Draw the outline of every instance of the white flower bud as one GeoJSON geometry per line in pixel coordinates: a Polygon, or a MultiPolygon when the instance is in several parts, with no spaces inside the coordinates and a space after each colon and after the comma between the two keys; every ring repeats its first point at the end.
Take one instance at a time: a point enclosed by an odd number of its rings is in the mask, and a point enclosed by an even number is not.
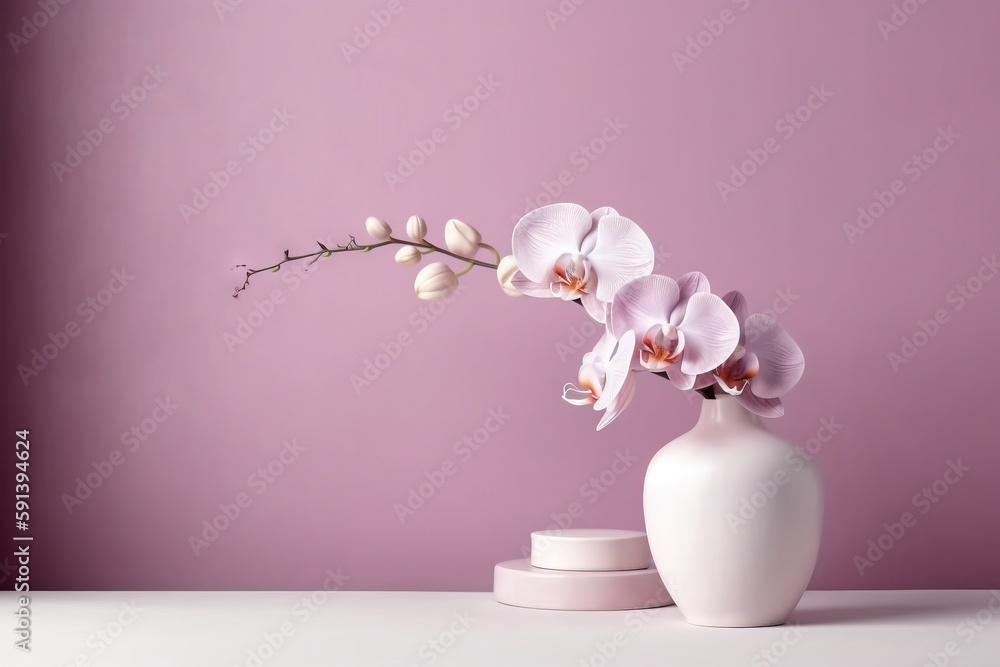
{"type": "Polygon", "coordinates": [[[513,287],[511,282],[518,269],[515,258],[511,254],[502,258],[498,264],[497,273],[498,282],[505,293],[516,298],[524,295],[513,287]]]}
{"type": "Polygon", "coordinates": [[[419,216],[411,215],[406,224],[406,232],[410,239],[414,241],[422,241],[425,237],[427,233],[427,226],[425,221],[419,216]]]}
{"type": "Polygon", "coordinates": [[[416,277],[414,286],[417,297],[424,300],[433,300],[445,298],[454,292],[458,286],[458,278],[450,267],[441,262],[435,262],[423,267],[416,277]]]}
{"type": "Polygon", "coordinates": [[[413,246],[404,246],[398,250],[395,256],[395,261],[404,264],[408,263],[415,264],[420,262],[422,256],[419,250],[413,246]]]}
{"type": "Polygon", "coordinates": [[[446,223],[445,230],[445,239],[448,249],[452,252],[464,257],[474,257],[478,251],[482,238],[480,233],[473,227],[457,219],[451,219],[446,223]]]}
{"type": "Polygon", "coordinates": [[[391,227],[385,221],[373,216],[369,216],[365,223],[368,234],[377,241],[385,241],[389,239],[392,233],[391,227]]]}

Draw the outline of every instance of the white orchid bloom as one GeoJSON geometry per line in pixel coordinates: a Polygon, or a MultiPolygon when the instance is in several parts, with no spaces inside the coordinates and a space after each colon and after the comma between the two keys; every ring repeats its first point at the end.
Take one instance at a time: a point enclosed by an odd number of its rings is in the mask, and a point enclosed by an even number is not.
{"type": "Polygon", "coordinates": [[[605,410],[596,430],[601,430],[617,418],[625,409],[633,398],[636,386],[635,373],[631,370],[636,342],[634,332],[628,331],[620,340],[616,340],[610,332],[606,331],[593,350],[585,355],[578,376],[580,388],[568,382],[563,389],[563,399],[574,405],[593,405],[595,410],[605,410]]]}
{"type": "Polygon", "coordinates": [[[748,315],[747,301],[741,292],[732,291],[721,298],[733,312],[740,324],[740,334],[736,348],[729,358],[713,371],[700,375],[695,387],[715,385],[724,392],[735,397],[748,410],[763,417],[774,418],[785,414],[780,398],[795,386],[804,372],[804,356],[798,345],[774,318],[761,314],[748,315]]]}
{"type": "Polygon", "coordinates": [[[528,212],[515,226],[512,239],[512,250],[520,273],[511,281],[514,287],[530,297],[556,297],[566,300],[580,300],[591,317],[602,324],[606,321],[607,309],[619,289],[631,280],[651,274],[654,263],[654,250],[648,237],[637,224],[607,206],[590,213],[580,206],[575,204],[554,204],[528,212]]]}
{"type": "Polygon", "coordinates": [[[721,298],[710,293],[707,279],[701,273],[690,273],[675,281],[667,276],[653,275],[638,278],[618,290],[611,308],[609,327],[615,336],[623,336],[628,330],[635,333],[639,347],[638,362],[640,367],[655,372],[666,371],[668,377],[678,388],[686,390],[694,387],[698,375],[711,371],[727,360],[736,348],[740,335],[740,325],[735,314],[721,298]]]}

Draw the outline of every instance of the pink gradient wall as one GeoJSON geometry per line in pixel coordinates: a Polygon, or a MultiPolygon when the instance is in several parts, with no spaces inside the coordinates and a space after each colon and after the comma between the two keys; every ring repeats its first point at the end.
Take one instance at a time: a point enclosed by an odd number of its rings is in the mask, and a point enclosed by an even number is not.
{"type": "MultiPolygon", "coordinates": [[[[426,217],[436,240],[451,216],[472,223],[505,252],[514,222],[532,201],[611,205],[644,226],[658,249],[658,272],[707,272],[717,293],[742,288],[756,310],[770,308],[805,350],[808,370],[772,429],[812,449],[826,477],[828,510],[813,588],[994,587],[1000,584],[998,406],[998,148],[1000,4],[985,2],[671,2],[272,2],[95,0],[64,5],[34,33],[22,20],[41,11],[35,2],[5,3],[4,45],[2,275],[3,432],[31,429],[33,584],[43,588],[313,588],[339,568],[346,588],[488,590],[494,562],[518,556],[531,531],[571,517],[573,526],[640,528],[644,466],[660,446],[694,424],[698,404],[649,376],[629,412],[598,435],[596,413],[562,403],[558,393],[597,336],[579,307],[503,296],[488,270],[470,273],[458,298],[441,309],[413,297],[414,269],[394,264],[390,250],[328,259],[309,273],[260,274],[238,300],[231,297],[242,262],[256,265],[364,233],[364,216],[376,214],[399,228],[412,212],[426,217]],[[46,368],[24,378],[18,369],[51,342],[46,368]],[[887,532],[908,511],[914,520],[899,537],[887,532]],[[78,163],[65,147],[97,142],[78,163]],[[412,173],[399,164],[423,144],[412,173]],[[213,540],[203,521],[226,526],[213,540]],[[99,488],[76,492],[89,475],[99,488]]],[[[8,499],[14,453],[7,450],[1,489],[8,499]]]]}

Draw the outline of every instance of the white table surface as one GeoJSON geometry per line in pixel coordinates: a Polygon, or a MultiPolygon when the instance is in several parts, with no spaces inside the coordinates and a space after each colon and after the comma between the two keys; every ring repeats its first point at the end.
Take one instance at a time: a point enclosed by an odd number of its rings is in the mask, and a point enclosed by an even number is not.
{"type": "Polygon", "coordinates": [[[0,593],[0,619],[11,628],[1,631],[0,665],[91,666],[276,666],[336,665],[389,667],[527,665],[580,667],[762,665],[913,666],[950,666],[1000,666],[1000,592],[974,591],[915,591],[807,592],[788,626],[752,629],[712,629],[686,625],[675,606],[641,612],[555,612],[508,607],[495,602],[489,593],[397,592],[331,592],[325,602],[319,594],[311,610],[303,604],[311,592],[32,592],[32,653],[27,655],[13,648],[14,593],[0,593]],[[264,645],[264,635],[279,633],[283,623],[287,634],[278,650],[258,652],[259,663],[248,653],[264,645]],[[131,613],[121,605],[135,603],[131,613]]]}

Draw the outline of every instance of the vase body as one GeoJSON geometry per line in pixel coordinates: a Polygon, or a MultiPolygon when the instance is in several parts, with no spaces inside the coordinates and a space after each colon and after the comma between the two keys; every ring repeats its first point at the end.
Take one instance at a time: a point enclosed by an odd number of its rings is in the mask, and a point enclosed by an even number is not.
{"type": "Polygon", "coordinates": [[[763,428],[758,417],[746,410],[733,397],[726,396],[704,401],[697,426],[663,447],[651,460],[645,478],[643,499],[646,530],[654,563],[675,603],[690,624],[721,627],[753,627],[784,624],[801,597],[811,577],[819,550],[823,509],[821,476],[814,461],[804,452],[763,428]]]}

